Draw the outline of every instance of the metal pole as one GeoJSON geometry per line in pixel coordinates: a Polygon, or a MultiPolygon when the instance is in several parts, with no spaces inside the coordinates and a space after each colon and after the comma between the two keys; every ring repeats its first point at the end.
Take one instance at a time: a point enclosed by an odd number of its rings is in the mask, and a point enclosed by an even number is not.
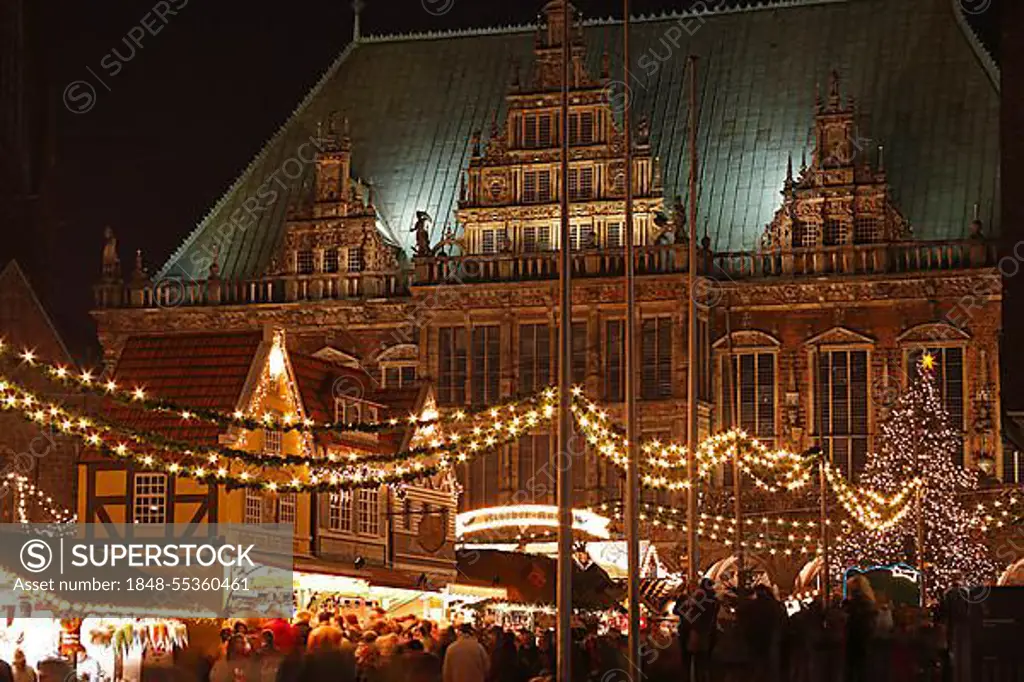
{"type": "Polygon", "coordinates": [[[696,57],[691,55],[687,61],[690,76],[689,91],[689,145],[690,149],[689,186],[689,254],[688,261],[689,279],[687,402],[688,409],[687,430],[687,470],[689,485],[687,496],[687,570],[688,582],[691,589],[695,587],[698,573],[696,456],[697,434],[697,325],[696,286],[697,280],[696,221],[697,167],[696,134],[697,119],[696,110],[696,57]]]}
{"type": "Polygon", "coordinates": [[[828,608],[831,587],[830,582],[830,567],[828,527],[827,523],[828,517],[826,463],[823,451],[819,463],[820,508],[819,517],[822,549],[822,599],[823,607],[828,608]]]}
{"type": "MultiPolygon", "coordinates": [[[[628,612],[628,658],[631,669],[640,671],[640,606],[639,507],[640,487],[639,483],[636,416],[636,312],[633,207],[633,172],[631,148],[631,104],[628,89],[625,94],[623,116],[625,177],[625,234],[626,324],[625,347],[626,372],[625,381],[627,455],[626,513],[628,585],[627,590],[628,612]]],[[[629,49],[630,15],[629,0],[623,0],[623,83],[629,83],[630,54],[629,49]]]]}
{"type": "Polygon", "coordinates": [[[821,395],[820,374],[821,355],[820,346],[815,346],[814,359],[811,369],[813,386],[813,392],[811,409],[815,412],[814,416],[820,452],[819,469],[819,481],[820,497],[819,508],[820,540],[822,548],[822,562],[821,595],[823,608],[828,608],[830,595],[830,562],[829,551],[827,491],[827,478],[826,474],[827,458],[824,447],[824,437],[822,417],[822,410],[817,408],[817,401],[824,401],[828,397],[821,395]]]}
{"type": "Polygon", "coordinates": [[[918,486],[916,493],[916,499],[917,551],[920,576],[920,590],[919,601],[922,608],[927,605],[927,584],[925,554],[925,529],[923,509],[924,491],[923,486],[918,486]]]}
{"type": "MultiPolygon", "coordinates": [[[[744,558],[742,524],[742,502],[741,498],[742,484],[740,465],[739,449],[734,447],[732,455],[734,498],[734,544],[736,555],[737,588],[743,587],[744,558]]],[[[737,426],[740,422],[740,409],[739,392],[736,387],[736,374],[734,366],[733,346],[731,332],[731,307],[727,307],[725,312],[726,324],[726,335],[728,351],[727,364],[725,375],[725,388],[727,392],[725,400],[729,401],[732,425],[737,426]]]]}
{"type": "Polygon", "coordinates": [[[559,390],[558,442],[560,455],[557,474],[558,533],[557,580],[557,679],[568,682],[571,678],[571,625],[572,603],[571,590],[572,568],[572,455],[570,448],[572,429],[570,406],[571,368],[572,293],[571,278],[572,259],[569,214],[568,178],[569,162],[569,99],[571,56],[570,27],[571,22],[570,3],[566,0],[563,4],[562,50],[563,64],[563,77],[561,99],[561,177],[560,200],[561,217],[560,242],[560,263],[559,390]]]}

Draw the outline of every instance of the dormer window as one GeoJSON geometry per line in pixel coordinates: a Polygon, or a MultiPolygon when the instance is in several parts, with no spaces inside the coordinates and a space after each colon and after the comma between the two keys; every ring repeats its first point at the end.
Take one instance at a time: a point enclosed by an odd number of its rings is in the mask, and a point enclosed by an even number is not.
{"type": "Polygon", "coordinates": [[[283,435],[281,431],[266,429],[264,432],[264,447],[263,449],[265,454],[278,456],[282,454],[283,435]]]}
{"type": "Polygon", "coordinates": [[[871,216],[858,216],[854,222],[854,242],[859,244],[866,243],[874,243],[882,240],[881,222],[878,218],[871,216]]]}
{"type": "Polygon", "coordinates": [[[541,203],[550,201],[551,195],[551,176],[549,170],[541,170],[539,171],[525,171],[523,177],[523,192],[522,199],[524,203],[541,203]]]}
{"type": "Polygon", "coordinates": [[[417,367],[415,363],[408,364],[399,364],[389,365],[382,367],[382,388],[400,388],[410,386],[416,382],[417,374],[417,367]]]}
{"type": "Polygon", "coordinates": [[[335,403],[335,421],[347,424],[358,423],[364,421],[376,421],[378,418],[378,408],[363,401],[349,398],[336,398],[335,403]]]}
{"type": "Polygon", "coordinates": [[[314,271],[314,255],[312,249],[304,249],[297,252],[296,262],[297,274],[312,274],[314,271]]]}
{"type": "Polygon", "coordinates": [[[830,218],[825,221],[823,239],[824,237],[824,245],[829,246],[842,245],[846,243],[847,239],[847,231],[845,221],[830,218]]]}

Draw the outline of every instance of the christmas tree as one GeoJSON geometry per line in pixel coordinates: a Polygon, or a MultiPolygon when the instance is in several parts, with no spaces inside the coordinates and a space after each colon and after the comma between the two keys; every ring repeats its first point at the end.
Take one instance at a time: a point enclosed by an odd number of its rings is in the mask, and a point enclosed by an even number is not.
{"type": "MultiPolygon", "coordinates": [[[[877,452],[870,456],[858,485],[888,496],[896,495],[915,479],[920,479],[923,522],[925,574],[928,594],[935,596],[958,584],[975,585],[991,582],[994,567],[984,542],[975,538],[977,528],[970,510],[959,495],[977,487],[977,476],[956,464],[955,458],[961,447],[961,432],[955,428],[942,404],[935,376],[935,358],[926,352],[914,370],[915,377],[881,423],[876,443],[877,452]]],[[[863,567],[904,562],[921,567],[917,556],[918,532],[917,499],[911,496],[909,504],[913,505],[899,522],[880,530],[871,530],[854,518],[837,544],[836,571],[842,571],[851,566],[863,567]]]]}

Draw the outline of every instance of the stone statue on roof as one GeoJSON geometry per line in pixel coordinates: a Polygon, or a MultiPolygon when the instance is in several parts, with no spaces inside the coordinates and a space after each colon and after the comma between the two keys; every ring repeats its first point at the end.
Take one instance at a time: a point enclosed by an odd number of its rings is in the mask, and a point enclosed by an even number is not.
{"type": "Polygon", "coordinates": [[[416,221],[410,232],[415,232],[416,236],[416,244],[414,254],[417,257],[430,257],[434,254],[430,245],[428,225],[431,221],[430,215],[423,211],[416,211],[416,221]]]}
{"type": "Polygon", "coordinates": [[[108,225],[105,227],[104,234],[105,242],[102,253],[102,274],[105,280],[117,280],[120,276],[120,261],[119,261],[117,240],[112,227],[108,225]]]}

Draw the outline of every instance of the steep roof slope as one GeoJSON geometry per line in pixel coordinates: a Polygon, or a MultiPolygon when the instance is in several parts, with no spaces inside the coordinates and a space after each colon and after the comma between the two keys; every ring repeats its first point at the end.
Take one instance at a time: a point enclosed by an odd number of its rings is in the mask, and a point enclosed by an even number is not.
{"type": "MultiPolygon", "coordinates": [[[[979,204],[983,221],[998,231],[999,92],[951,0],[799,0],[779,5],[722,11],[698,17],[644,19],[634,25],[631,87],[637,117],[650,116],[652,145],[663,163],[666,200],[685,191],[687,179],[685,55],[699,55],[700,228],[708,230],[715,250],[751,249],[777,206],[788,157],[810,152],[815,86],[834,68],[842,75],[844,92],[857,100],[863,153],[873,155],[881,143],[895,202],[911,222],[919,239],[948,239],[965,235],[974,202],[979,204]]],[[[219,244],[220,273],[227,277],[256,277],[266,267],[282,236],[288,202],[310,184],[311,167],[285,191],[271,178],[293,177],[298,150],[333,110],[351,121],[354,173],[371,183],[383,231],[407,247],[416,209],[428,211],[440,225],[453,222],[461,171],[467,164],[472,131],[487,131],[496,112],[501,115],[513,60],[526,67],[532,61],[532,27],[442,35],[372,38],[348,47],[292,116],[162,269],[161,276],[205,278],[214,246],[219,244]],[[252,197],[264,209],[253,224],[240,209],[252,197]],[[230,216],[242,218],[241,227],[229,227],[230,216]],[[267,187],[276,190],[273,200],[267,199],[267,187]]],[[[589,69],[598,74],[603,52],[611,53],[612,73],[621,73],[621,23],[599,22],[586,27],[589,69]]]]}

